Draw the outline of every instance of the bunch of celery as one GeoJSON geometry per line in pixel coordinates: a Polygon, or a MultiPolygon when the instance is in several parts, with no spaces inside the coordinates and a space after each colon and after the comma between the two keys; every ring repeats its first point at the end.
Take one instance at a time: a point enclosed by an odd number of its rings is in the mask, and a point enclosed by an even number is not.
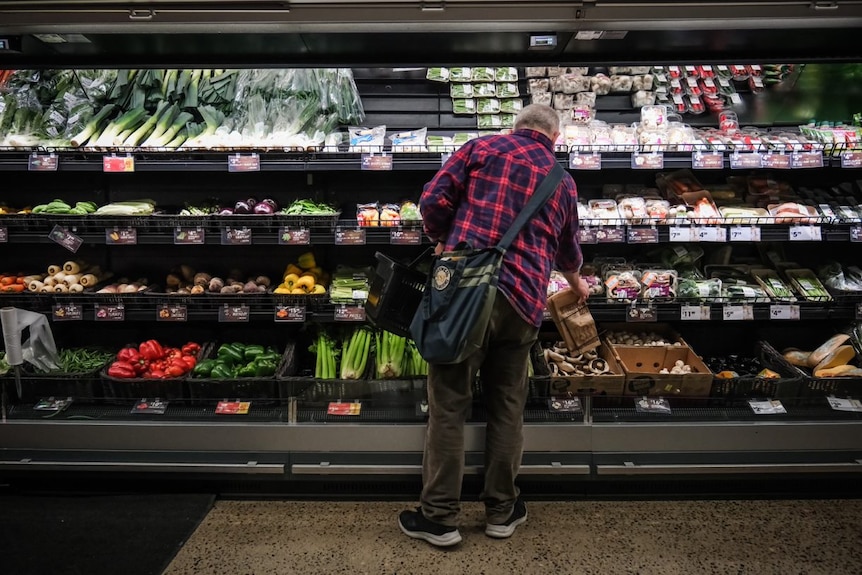
{"type": "Polygon", "coordinates": [[[372,337],[371,330],[363,326],[355,329],[344,337],[342,348],[342,357],[340,373],[341,379],[350,380],[362,379],[364,373],[366,368],[370,352],[372,337]]]}
{"type": "Polygon", "coordinates": [[[402,376],[407,377],[428,376],[428,364],[421,356],[413,340],[407,340],[404,358],[404,364],[402,372],[402,376]]]}
{"type": "Polygon", "coordinates": [[[337,379],[336,371],[337,359],[340,353],[335,346],[334,342],[324,330],[321,330],[315,343],[308,350],[316,354],[316,363],[314,377],[320,379],[337,379]]]}
{"type": "Polygon", "coordinates": [[[381,330],[376,333],[376,373],[378,378],[385,379],[401,378],[405,365],[405,354],[407,338],[396,335],[390,332],[381,330]]]}

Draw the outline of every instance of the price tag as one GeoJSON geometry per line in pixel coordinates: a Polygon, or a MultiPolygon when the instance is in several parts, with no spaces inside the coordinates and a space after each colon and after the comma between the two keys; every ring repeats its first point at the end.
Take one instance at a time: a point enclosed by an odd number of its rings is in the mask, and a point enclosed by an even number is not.
{"type": "Polygon", "coordinates": [[[187,306],[179,304],[177,305],[163,304],[157,308],[156,319],[158,321],[173,322],[185,322],[188,318],[188,313],[187,306]]]}
{"type": "Polygon", "coordinates": [[[724,305],[722,313],[722,319],[725,321],[749,321],[754,319],[753,308],[751,305],[724,305]]]}
{"type": "Polygon", "coordinates": [[[3,226],[0,226],[0,243],[8,243],[8,231],[7,227],[3,226]]]}
{"type": "Polygon", "coordinates": [[[735,226],[730,229],[729,238],[731,242],[759,242],[761,239],[761,229],[757,226],[735,226]]]}
{"type": "Polygon", "coordinates": [[[788,305],[782,304],[780,305],[770,305],[770,320],[800,320],[800,305],[788,305]]]}
{"type": "Polygon", "coordinates": [[[277,305],[275,309],[274,318],[274,322],[297,323],[304,323],[306,319],[306,306],[295,306],[277,305]]]}
{"type": "Polygon", "coordinates": [[[175,229],[174,236],[174,245],[203,245],[205,242],[205,230],[198,227],[179,227],[175,229]]]}
{"type": "Polygon", "coordinates": [[[95,304],[95,321],[109,321],[114,322],[118,321],[121,322],[125,320],[125,311],[124,306],[121,302],[120,304],[95,304]]]}
{"type": "Polygon", "coordinates": [[[340,305],[335,308],[334,321],[351,322],[364,322],[366,319],[366,314],[364,306],[355,306],[340,305]]]}
{"type": "Polygon", "coordinates": [[[822,168],[824,164],[823,153],[819,151],[817,152],[795,152],[791,154],[791,168],[797,169],[822,168]]]}
{"type": "Polygon", "coordinates": [[[633,305],[630,306],[626,315],[626,321],[635,323],[642,322],[657,322],[657,310],[651,306],[641,306],[633,305]]]}
{"type": "Polygon", "coordinates": [[[693,241],[694,235],[691,227],[684,227],[672,226],[668,228],[669,230],[669,242],[689,242],[693,241]]]}
{"type": "Polygon", "coordinates": [[[42,171],[49,172],[53,172],[58,171],[59,159],[56,155],[52,154],[47,155],[43,154],[34,153],[29,156],[28,165],[28,171],[40,172],[42,171]]]}
{"type": "Polygon", "coordinates": [[[628,227],[628,244],[653,244],[659,242],[659,234],[657,228],[644,228],[628,227]]]}
{"type": "Polygon", "coordinates": [[[589,170],[593,171],[602,169],[602,162],[601,155],[597,153],[587,154],[582,155],[577,152],[570,153],[569,166],[571,170],[589,170]]]}
{"type": "Polygon", "coordinates": [[[711,310],[709,305],[682,305],[680,309],[680,319],[686,321],[710,321],[711,317],[711,310]]]}
{"type": "Polygon", "coordinates": [[[552,413],[578,413],[582,412],[582,409],[579,396],[571,396],[569,397],[556,397],[548,399],[548,411],[552,413]]]}
{"type": "Polygon", "coordinates": [[[391,171],[393,168],[393,156],[387,155],[361,154],[361,171],[391,171]]]}
{"type": "Polygon", "coordinates": [[[335,245],[366,245],[366,229],[359,229],[343,230],[337,229],[335,233],[335,245]]]}
{"type": "Polygon", "coordinates": [[[696,239],[696,241],[703,242],[715,242],[722,243],[727,242],[727,230],[722,227],[707,227],[696,227],[693,231],[693,235],[696,239]]]}
{"type": "Polygon", "coordinates": [[[741,154],[735,151],[730,157],[730,165],[731,169],[760,169],[762,166],[762,155],[759,153],[749,153],[741,154]]]}
{"type": "Polygon", "coordinates": [[[49,235],[49,239],[62,246],[73,253],[76,253],[83,243],[83,240],[79,237],[66,229],[58,225],[55,225],[49,235]]]}
{"type": "Polygon", "coordinates": [[[131,173],[135,171],[135,159],[131,156],[120,157],[114,156],[103,156],[103,172],[108,173],[131,173]]]}
{"type": "Polygon", "coordinates": [[[550,311],[546,308],[543,311],[542,320],[545,321],[550,321],[553,319],[550,311]]]}
{"type": "Polygon", "coordinates": [[[215,414],[240,415],[248,414],[251,404],[249,401],[219,401],[215,410],[215,414]]]}
{"type": "Polygon", "coordinates": [[[250,306],[246,305],[225,305],[219,308],[219,312],[218,321],[227,323],[238,322],[248,322],[250,318],[250,306]]]}
{"type": "Polygon", "coordinates": [[[76,304],[58,304],[52,306],[52,319],[55,321],[79,321],[83,319],[83,310],[81,306],[76,304]]]}
{"type": "Polygon", "coordinates": [[[119,228],[115,227],[112,229],[105,229],[106,243],[108,245],[137,245],[137,235],[136,228],[119,228]]]}
{"type": "Polygon", "coordinates": [[[222,229],[221,238],[221,245],[252,245],[252,230],[249,228],[233,228],[227,227],[222,229]]]}
{"type": "Polygon", "coordinates": [[[862,242],[862,226],[854,226],[850,228],[850,242],[857,243],[862,242]]]}
{"type": "Polygon", "coordinates": [[[578,231],[578,238],[579,244],[585,245],[588,244],[597,244],[597,234],[595,228],[590,228],[580,227],[578,231]]]}
{"type": "Polygon", "coordinates": [[[279,245],[309,245],[311,240],[311,234],[309,229],[302,228],[294,229],[290,229],[286,226],[282,226],[279,231],[279,245]]]}
{"type": "Polygon", "coordinates": [[[694,152],[692,155],[692,169],[699,170],[714,170],[723,169],[724,165],[724,155],[719,152],[694,152]]]}
{"type": "Polygon", "coordinates": [[[390,243],[393,245],[419,245],[422,241],[422,232],[418,229],[392,229],[390,233],[390,243]]]}
{"type": "Polygon", "coordinates": [[[329,402],[326,414],[338,416],[356,416],[360,415],[361,409],[361,403],[357,402],[329,402]]]}
{"type": "Polygon", "coordinates": [[[853,151],[849,152],[845,152],[841,154],[841,168],[858,168],[862,167],[862,151],[853,151]]]}
{"type": "Polygon", "coordinates": [[[821,241],[822,237],[820,226],[791,226],[789,229],[789,241],[821,241]]]}
{"type": "Polygon", "coordinates": [[[596,230],[596,240],[598,244],[611,243],[625,243],[626,239],[625,233],[625,229],[620,227],[601,227],[596,230]]]}
{"type": "Polygon", "coordinates": [[[740,95],[736,92],[732,92],[729,96],[730,101],[732,105],[740,105],[742,102],[740,95]]]}
{"type": "Polygon", "coordinates": [[[786,414],[786,410],[780,400],[749,400],[749,404],[754,414],[761,415],[786,414]]]}
{"type": "Polygon", "coordinates": [[[857,412],[862,412],[862,401],[850,398],[838,398],[830,395],[827,399],[831,408],[836,411],[857,412]]]}
{"type": "Polygon", "coordinates": [[[762,157],[762,167],[772,169],[791,169],[791,157],[784,154],[767,154],[762,157]]]}
{"type": "Polygon", "coordinates": [[[636,153],[631,156],[631,169],[660,170],[664,169],[664,155],[660,152],[653,152],[655,153],[641,154],[636,153]]]}
{"type": "Polygon", "coordinates": [[[228,171],[232,173],[243,172],[256,172],[260,171],[260,159],[258,154],[254,153],[249,155],[241,155],[239,154],[228,156],[228,171]]]}
{"type": "Polygon", "coordinates": [[[143,398],[137,402],[130,412],[134,414],[162,415],[166,412],[169,402],[158,398],[149,399],[147,398],[143,398]]]}

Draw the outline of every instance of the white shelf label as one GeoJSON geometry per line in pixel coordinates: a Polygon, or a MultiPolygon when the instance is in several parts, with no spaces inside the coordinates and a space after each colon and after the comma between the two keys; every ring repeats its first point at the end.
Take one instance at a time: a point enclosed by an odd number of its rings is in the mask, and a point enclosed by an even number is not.
{"type": "Polygon", "coordinates": [[[757,242],[761,241],[761,229],[757,226],[735,226],[730,228],[729,239],[732,242],[757,242]]]}
{"type": "Polygon", "coordinates": [[[680,319],[684,321],[709,321],[711,318],[711,311],[709,305],[682,305],[680,309],[680,319]]]}
{"type": "Polygon", "coordinates": [[[754,319],[753,306],[749,305],[724,305],[722,313],[722,319],[725,321],[749,321],[754,319]]]}
{"type": "Polygon", "coordinates": [[[780,400],[750,400],[749,404],[754,414],[763,415],[786,414],[786,410],[780,400]]]}
{"type": "Polygon", "coordinates": [[[800,305],[770,305],[770,319],[775,320],[800,320],[800,305]]]}
{"type": "Polygon", "coordinates": [[[694,236],[698,242],[717,242],[722,243],[727,242],[727,230],[722,227],[709,227],[704,226],[694,228],[694,236]]]}
{"type": "Polygon", "coordinates": [[[818,226],[791,226],[789,230],[789,241],[821,241],[822,237],[821,228],[818,226]]]}
{"type": "Polygon", "coordinates": [[[686,227],[671,226],[669,229],[669,242],[689,242],[693,241],[693,237],[692,228],[686,227]]]}

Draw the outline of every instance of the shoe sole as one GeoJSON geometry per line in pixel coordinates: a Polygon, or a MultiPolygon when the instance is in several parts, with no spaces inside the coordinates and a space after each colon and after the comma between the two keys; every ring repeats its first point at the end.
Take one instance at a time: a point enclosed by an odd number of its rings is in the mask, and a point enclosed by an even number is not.
{"type": "Polygon", "coordinates": [[[462,537],[459,531],[456,531],[440,536],[425,532],[417,531],[411,531],[405,528],[399,520],[399,526],[403,533],[409,537],[416,539],[423,540],[433,545],[440,547],[447,547],[455,545],[462,541],[462,537]]]}
{"type": "Polygon", "coordinates": [[[507,525],[498,525],[488,524],[486,527],[485,534],[490,537],[494,538],[503,539],[511,537],[518,526],[526,522],[528,516],[526,512],[524,516],[507,525]]]}

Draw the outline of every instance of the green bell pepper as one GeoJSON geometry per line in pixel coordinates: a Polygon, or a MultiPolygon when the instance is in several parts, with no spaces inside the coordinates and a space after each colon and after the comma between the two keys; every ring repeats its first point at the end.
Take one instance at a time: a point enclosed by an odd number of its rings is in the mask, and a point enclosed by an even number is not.
{"type": "Polygon", "coordinates": [[[238,369],[237,376],[240,377],[254,377],[258,374],[256,374],[255,364],[252,362],[238,369]]]}
{"type": "Polygon", "coordinates": [[[266,353],[265,348],[261,345],[248,345],[244,350],[243,354],[245,361],[251,361],[262,355],[266,353]]]}
{"type": "Polygon", "coordinates": [[[210,377],[217,379],[231,379],[236,376],[234,370],[230,366],[225,363],[218,363],[218,361],[211,371],[210,377]]]}
{"type": "Polygon", "coordinates": [[[253,362],[255,372],[255,376],[260,377],[265,377],[272,376],[276,373],[277,364],[273,361],[268,360],[264,359],[258,359],[253,362]]]}
{"type": "Polygon", "coordinates": [[[212,359],[205,359],[196,365],[192,372],[193,376],[198,377],[209,377],[213,369],[217,364],[216,360],[212,359]]]}
{"type": "Polygon", "coordinates": [[[218,349],[217,354],[217,358],[222,361],[231,365],[241,364],[244,360],[243,352],[245,347],[240,344],[233,343],[231,344],[222,344],[218,349]]]}

